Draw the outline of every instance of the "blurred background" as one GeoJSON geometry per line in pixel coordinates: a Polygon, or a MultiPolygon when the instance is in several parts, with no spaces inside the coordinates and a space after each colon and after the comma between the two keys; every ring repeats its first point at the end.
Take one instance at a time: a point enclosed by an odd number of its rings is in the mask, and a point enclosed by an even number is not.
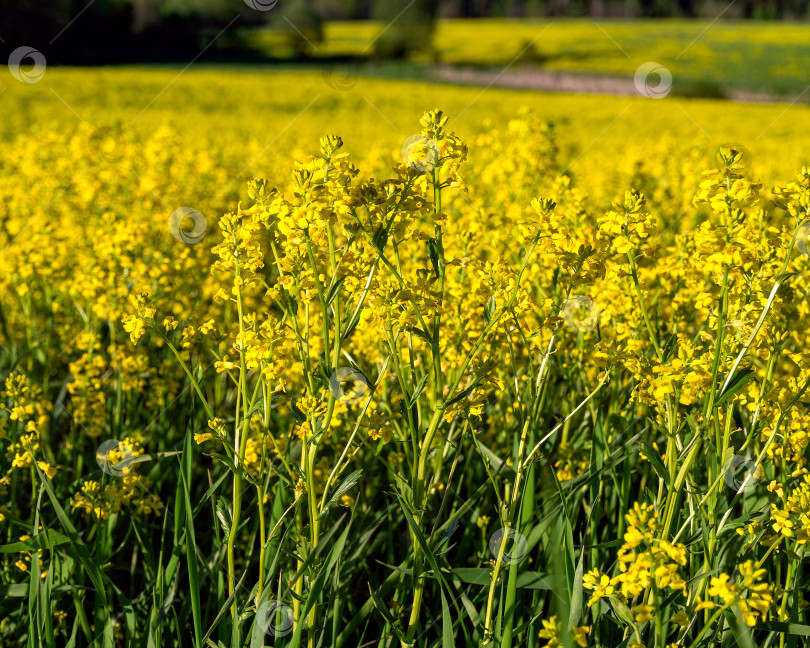
{"type": "Polygon", "coordinates": [[[658,18],[742,20],[805,21],[810,5],[806,0],[737,0],[729,4],[705,0],[412,0],[277,0],[93,0],[0,0],[0,44],[6,57],[20,42],[46,53],[49,64],[92,65],[113,63],[190,61],[193,57],[203,61],[302,60],[313,58],[355,58],[379,61],[420,57],[442,62],[442,50],[434,45],[438,22],[459,19],[564,19],[658,18]],[[369,34],[374,43],[368,48],[369,34]]]}

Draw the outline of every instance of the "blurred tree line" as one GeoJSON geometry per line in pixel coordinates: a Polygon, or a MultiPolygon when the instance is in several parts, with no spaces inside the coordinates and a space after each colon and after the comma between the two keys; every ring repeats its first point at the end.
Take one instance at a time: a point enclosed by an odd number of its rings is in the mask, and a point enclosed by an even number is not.
{"type": "MultiPolygon", "coordinates": [[[[0,0],[0,35],[6,55],[17,46],[24,45],[36,48],[46,56],[48,63],[79,64],[94,64],[136,61],[145,62],[188,60],[197,54],[236,18],[235,25],[242,27],[261,24],[267,20],[266,13],[250,9],[245,2],[230,0],[92,0],[0,0]]],[[[221,57],[244,55],[248,50],[229,29],[230,35],[224,46],[210,47],[206,54],[221,57]]]]}
{"type": "MultiPolygon", "coordinates": [[[[801,20],[810,17],[810,2],[806,0],[737,0],[729,7],[729,0],[435,0],[423,3],[425,12],[444,18],[515,17],[576,16],[607,17],[708,17],[713,18],[725,10],[722,17],[730,19],[772,19],[801,20]]],[[[311,0],[310,4],[317,6],[320,12],[331,19],[366,19],[378,17],[380,13],[395,15],[407,5],[407,0],[311,0]]]]}
{"type": "Polygon", "coordinates": [[[738,0],[728,7],[726,0],[207,0],[0,0],[0,48],[5,55],[22,44],[42,51],[49,63],[92,64],[139,61],[188,61],[195,57],[209,60],[262,58],[263,54],[249,37],[251,28],[269,25],[285,35],[295,56],[307,57],[322,39],[325,20],[381,20],[388,26],[374,44],[377,58],[402,58],[412,51],[425,51],[430,45],[437,18],[578,16],[605,17],[714,17],[724,11],[723,18],[745,18],[798,20],[808,18],[809,0],[738,0]]]}

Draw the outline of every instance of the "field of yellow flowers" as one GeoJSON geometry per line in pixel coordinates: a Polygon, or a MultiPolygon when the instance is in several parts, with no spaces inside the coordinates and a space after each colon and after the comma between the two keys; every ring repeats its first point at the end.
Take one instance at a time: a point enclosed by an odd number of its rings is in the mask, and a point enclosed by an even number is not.
{"type": "Polygon", "coordinates": [[[48,69],[39,83],[7,85],[0,129],[0,646],[136,647],[583,646],[619,647],[800,646],[809,635],[803,561],[810,533],[808,293],[810,289],[810,139],[804,105],[741,106],[721,101],[554,95],[358,78],[340,68],[317,71],[201,68],[185,71],[155,68],[48,69]]]}
{"type": "MultiPolygon", "coordinates": [[[[665,66],[675,76],[673,92],[714,96],[722,92],[745,91],[795,98],[808,86],[804,63],[810,53],[810,24],[773,21],[718,21],[687,19],[601,20],[553,17],[545,20],[515,19],[438,20],[433,45],[411,52],[410,59],[417,67],[418,78],[428,73],[432,63],[490,69],[497,75],[508,65],[510,73],[523,69],[541,69],[549,72],[607,76],[631,79],[636,68],[645,61],[655,61],[665,66]]],[[[315,58],[364,58],[370,55],[369,45],[386,25],[375,21],[339,21],[325,23],[323,39],[310,53],[315,58]]],[[[249,36],[256,48],[276,57],[290,56],[290,45],[281,33],[262,28],[249,36]]],[[[382,67],[393,74],[398,66],[389,64],[382,67]]],[[[407,73],[409,66],[401,64],[399,74],[407,73]]]]}

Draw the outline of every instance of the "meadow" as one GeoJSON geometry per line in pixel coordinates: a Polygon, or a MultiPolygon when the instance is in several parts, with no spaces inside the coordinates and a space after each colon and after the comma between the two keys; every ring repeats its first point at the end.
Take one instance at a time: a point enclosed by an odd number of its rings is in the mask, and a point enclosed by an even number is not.
{"type": "MultiPolygon", "coordinates": [[[[437,25],[433,46],[412,52],[409,62],[382,64],[377,73],[424,78],[435,64],[480,68],[499,73],[508,65],[511,72],[536,69],[559,73],[632,79],[638,66],[647,61],[654,61],[666,67],[673,75],[673,93],[690,96],[717,96],[742,92],[789,97],[789,102],[807,90],[808,82],[803,63],[810,54],[810,26],[802,23],[660,19],[653,20],[555,18],[544,20],[479,19],[475,20],[441,20],[437,25]]],[[[366,22],[332,22],[325,25],[323,43],[313,44],[310,53],[316,59],[354,59],[362,61],[373,56],[373,45],[384,24],[366,22]]],[[[289,56],[290,51],[278,33],[271,30],[258,30],[250,35],[257,48],[277,57],[289,56]]]]}
{"type": "Polygon", "coordinates": [[[799,646],[810,636],[802,561],[810,534],[810,484],[806,464],[810,356],[807,351],[810,178],[808,108],[798,103],[747,105],[704,99],[563,95],[373,79],[343,67],[192,66],[187,72],[175,67],[49,68],[37,84],[4,81],[0,130],[0,475],[0,646],[605,646],[799,646]]]}

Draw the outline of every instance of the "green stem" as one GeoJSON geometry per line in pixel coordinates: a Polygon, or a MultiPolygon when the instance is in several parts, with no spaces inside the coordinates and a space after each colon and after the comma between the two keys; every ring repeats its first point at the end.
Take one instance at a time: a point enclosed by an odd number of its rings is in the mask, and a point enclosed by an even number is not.
{"type": "Polygon", "coordinates": [[[632,279],[644,322],[649,334],[652,343],[659,360],[663,360],[663,355],[656,336],[653,330],[646,307],[640,287],[635,260],[632,251],[627,253],[630,264],[632,279]]]}
{"type": "MultiPolygon", "coordinates": [[[[534,419],[530,416],[526,420],[521,432],[516,461],[516,475],[509,503],[506,508],[505,515],[502,521],[505,528],[511,531],[520,497],[521,485],[527,463],[524,458],[532,425],[534,419]]],[[[509,540],[509,533],[504,532],[494,567],[487,600],[487,606],[484,621],[484,635],[483,642],[488,643],[492,637],[492,617],[495,594],[507,541],[509,540]]],[[[553,351],[556,336],[552,334],[545,355],[538,372],[535,389],[535,398],[539,401],[543,393],[548,372],[548,359],[553,351]]],[[[511,629],[509,635],[511,643],[511,629]]]]}
{"type": "MultiPolygon", "coordinates": [[[[414,518],[417,526],[421,526],[422,514],[425,502],[425,478],[427,458],[433,439],[442,419],[442,410],[436,409],[427,430],[421,446],[413,482],[413,497],[415,511],[414,518]]],[[[406,642],[409,646],[413,641],[417,626],[422,602],[425,579],[423,574],[424,560],[423,552],[420,543],[413,537],[414,566],[413,571],[413,603],[406,633],[406,642]]]]}
{"type": "Polygon", "coordinates": [[[725,329],[729,304],[728,301],[728,292],[729,288],[728,283],[729,265],[725,263],[720,298],[720,311],[717,318],[717,331],[714,356],[712,368],[712,383],[705,402],[703,411],[704,416],[708,416],[712,411],[716,396],[719,377],[719,371],[722,355],[722,347],[725,336],[725,329]]]}
{"type": "MultiPolygon", "coordinates": [[[[443,375],[441,363],[441,354],[440,345],[441,311],[443,304],[445,285],[446,264],[444,252],[442,226],[435,224],[435,236],[438,260],[439,301],[434,318],[432,341],[432,350],[436,377],[434,398],[437,403],[441,398],[443,386],[443,375]]],[[[442,208],[440,175],[438,165],[432,169],[432,178],[434,190],[434,207],[437,217],[441,212],[442,208]]]]}
{"type": "Polygon", "coordinates": [[[260,605],[262,596],[265,573],[265,549],[264,545],[266,536],[266,525],[264,509],[264,495],[261,487],[257,485],[257,500],[259,520],[259,546],[260,550],[259,561],[259,577],[257,587],[256,601],[257,607],[260,605]]]}

